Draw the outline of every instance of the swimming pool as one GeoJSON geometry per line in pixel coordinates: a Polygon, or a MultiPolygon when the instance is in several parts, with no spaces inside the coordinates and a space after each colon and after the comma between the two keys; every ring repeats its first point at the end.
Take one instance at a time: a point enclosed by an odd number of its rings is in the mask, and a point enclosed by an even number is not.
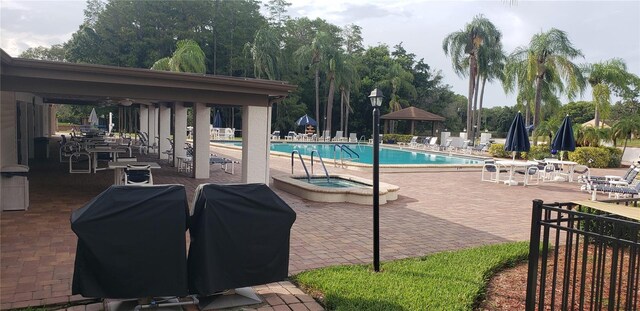
{"type": "MultiPolygon", "coordinates": [[[[380,165],[409,164],[423,164],[427,165],[432,164],[479,164],[483,161],[475,159],[456,156],[452,156],[441,154],[435,154],[422,151],[406,150],[390,148],[380,148],[380,165]]],[[[320,155],[325,159],[329,159],[340,158],[340,153],[342,152],[342,159],[364,164],[372,164],[372,146],[366,145],[357,145],[353,144],[347,145],[351,150],[355,151],[359,157],[355,156],[349,157],[346,151],[342,151],[335,147],[335,144],[273,143],[270,150],[290,154],[296,149],[303,155],[310,156],[312,150],[317,150],[320,155]]]]}

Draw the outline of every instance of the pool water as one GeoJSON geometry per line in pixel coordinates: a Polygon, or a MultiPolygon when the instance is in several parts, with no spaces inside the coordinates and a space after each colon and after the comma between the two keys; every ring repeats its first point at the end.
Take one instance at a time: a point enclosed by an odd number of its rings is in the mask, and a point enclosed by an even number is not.
{"type": "MultiPolygon", "coordinates": [[[[340,159],[342,152],[342,159],[365,164],[373,164],[372,155],[372,146],[366,145],[358,145],[352,144],[347,146],[358,154],[350,158],[346,151],[342,151],[338,148],[334,148],[335,144],[307,144],[285,143],[271,143],[271,150],[291,154],[292,151],[297,150],[303,155],[310,156],[312,150],[317,150],[320,155],[325,159],[340,159]]],[[[422,151],[403,150],[388,148],[380,148],[379,158],[380,164],[475,164],[479,164],[483,162],[476,159],[430,153],[422,151]]]]}
{"type": "Polygon", "coordinates": [[[299,178],[299,180],[321,187],[336,188],[347,188],[351,187],[366,188],[371,188],[371,186],[358,182],[339,178],[331,177],[328,181],[327,178],[311,178],[310,181],[306,178],[299,178]]]}

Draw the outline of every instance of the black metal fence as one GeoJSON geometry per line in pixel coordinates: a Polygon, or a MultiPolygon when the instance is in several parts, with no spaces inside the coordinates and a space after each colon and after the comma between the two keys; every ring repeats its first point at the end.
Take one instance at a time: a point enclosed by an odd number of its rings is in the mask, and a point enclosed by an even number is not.
{"type": "MultiPolygon", "coordinates": [[[[545,204],[539,200],[534,200],[533,205],[526,301],[526,310],[639,310],[640,248],[639,237],[640,223],[600,212],[595,212],[571,203],[561,203],[545,204]]],[[[618,200],[619,204],[638,206],[638,198],[629,200],[618,200]]]]}

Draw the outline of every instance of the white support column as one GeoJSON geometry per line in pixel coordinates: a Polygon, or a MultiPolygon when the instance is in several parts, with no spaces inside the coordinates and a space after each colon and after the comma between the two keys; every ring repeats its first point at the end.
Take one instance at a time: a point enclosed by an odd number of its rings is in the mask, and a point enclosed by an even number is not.
{"type": "Polygon", "coordinates": [[[208,179],[210,175],[209,172],[210,138],[210,108],[201,103],[195,103],[193,107],[194,123],[194,129],[193,142],[194,150],[193,165],[194,177],[197,179],[208,179]]]}
{"type": "Polygon", "coordinates": [[[162,152],[170,149],[170,144],[168,139],[170,135],[171,108],[165,104],[160,104],[159,111],[159,125],[158,123],[159,130],[159,159],[168,159],[168,155],[162,152]]]}
{"type": "Polygon", "coordinates": [[[242,130],[243,136],[242,159],[242,183],[263,183],[269,185],[270,180],[269,171],[270,141],[271,107],[247,106],[242,106],[243,114],[242,130]]]}
{"type": "Polygon", "coordinates": [[[177,167],[178,164],[177,157],[186,155],[186,150],[184,149],[186,140],[187,114],[187,109],[183,103],[174,103],[174,163],[174,167],[177,167]]]}
{"type": "MultiPolygon", "coordinates": [[[[149,130],[148,134],[149,138],[149,146],[153,146],[155,143],[157,147],[158,141],[158,108],[153,106],[149,106],[148,111],[148,119],[149,127],[148,125],[149,130]]],[[[158,149],[150,149],[148,153],[158,153],[158,149]]]]}
{"type": "Polygon", "coordinates": [[[149,111],[148,106],[144,105],[140,105],[139,114],[139,130],[148,134],[149,132],[148,109],[149,111]]]}

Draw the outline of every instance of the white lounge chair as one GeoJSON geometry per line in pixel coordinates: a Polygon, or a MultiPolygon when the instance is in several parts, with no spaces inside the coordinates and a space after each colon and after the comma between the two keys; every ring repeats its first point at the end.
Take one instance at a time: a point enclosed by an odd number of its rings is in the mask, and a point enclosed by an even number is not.
{"type": "Polygon", "coordinates": [[[356,143],[357,141],[357,134],[355,133],[349,133],[349,140],[347,140],[351,143],[356,143]]]}
{"type": "Polygon", "coordinates": [[[332,138],[332,141],[334,141],[338,142],[343,141],[344,137],[343,136],[343,131],[336,131],[336,135],[332,138]]]}

